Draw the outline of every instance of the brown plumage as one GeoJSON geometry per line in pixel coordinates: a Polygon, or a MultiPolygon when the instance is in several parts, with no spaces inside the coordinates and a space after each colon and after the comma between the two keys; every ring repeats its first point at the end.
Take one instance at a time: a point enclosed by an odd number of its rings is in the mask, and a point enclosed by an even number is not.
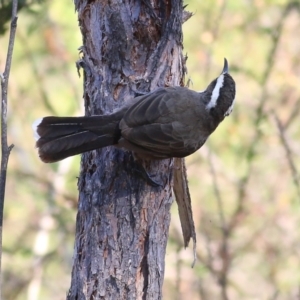
{"type": "Polygon", "coordinates": [[[134,151],[141,157],[153,159],[160,159],[172,157],[184,157],[190,155],[202,146],[221,121],[232,112],[235,95],[235,82],[228,73],[228,67],[226,59],[224,68],[220,76],[213,81],[204,92],[196,92],[183,87],[176,87],[160,88],[148,94],[133,99],[120,109],[109,115],[85,117],[46,117],[35,122],[34,127],[37,140],[36,144],[41,160],[45,162],[53,162],[61,160],[69,156],[112,145],[134,151]]]}

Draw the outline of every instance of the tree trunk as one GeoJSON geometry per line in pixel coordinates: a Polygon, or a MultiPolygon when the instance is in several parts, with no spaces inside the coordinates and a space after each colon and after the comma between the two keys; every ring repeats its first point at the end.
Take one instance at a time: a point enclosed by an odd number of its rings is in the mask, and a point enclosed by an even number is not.
{"type": "MultiPolygon", "coordinates": [[[[67,299],[161,299],[164,274],[165,255],[170,219],[170,207],[172,203],[172,159],[148,162],[144,161],[136,162],[132,153],[111,147],[89,152],[82,156],[80,177],[78,182],[79,194],[74,260],[71,285],[67,299]],[[148,184],[139,171],[138,164],[142,164],[161,186],[155,187],[148,184]]],[[[84,94],[86,115],[106,114],[121,106],[129,99],[141,93],[146,93],[162,86],[174,86],[183,85],[184,65],[182,53],[182,0],[141,0],[123,1],[113,0],[109,1],[97,0],[93,1],[75,0],[75,4],[83,37],[82,58],[78,63],[84,70],[84,94]]]]}

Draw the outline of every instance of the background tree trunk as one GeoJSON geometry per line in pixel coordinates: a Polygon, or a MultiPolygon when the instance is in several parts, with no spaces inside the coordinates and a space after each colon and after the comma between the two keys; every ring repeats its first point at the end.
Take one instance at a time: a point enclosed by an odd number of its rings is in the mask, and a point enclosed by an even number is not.
{"type": "MultiPolygon", "coordinates": [[[[149,186],[137,171],[132,153],[109,147],[104,149],[89,152],[82,156],[81,171],[78,183],[79,195],[74,261],[71,285],[67,299],[161,299],[164,274],[164,263],[170,218],[170,207],[172,203],[172,160],[142,162],[148,173],[155,176],[155,180],[163,186],[157,187],[149,186]]],[[[76,0],[75,4],[83,37],[82,60],[78,63],[84,70],[84,93],[86,115],[106,114],[119,107],[128,99],[137,96],[137,92],[149,92],[161,86],[174,86],[183,85],[184,67],[182,52],[182,0],[105,1],[101,0],[93,1],[76,0]]]]}

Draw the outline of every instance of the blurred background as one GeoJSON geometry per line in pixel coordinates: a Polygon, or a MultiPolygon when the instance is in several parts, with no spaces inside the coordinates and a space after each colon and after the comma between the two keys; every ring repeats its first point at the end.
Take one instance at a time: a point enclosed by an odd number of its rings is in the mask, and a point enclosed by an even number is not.
{"type": "MultiPolygon", "coordinates": [[[[192,270],[192,247],[183,250],[181,231],[176,203],[172,208],[172,218],[166,260],[164,299],[192,299],[211,300],[300,299],[300,185],[299,181],[300,155],[300,2],[281,0],[213,0],[209,1],[187,0],[187,9],[195,15],[184,24],[184,53],[188,55],[186,80],[190,79],[194,90],[201,90],[221,72],[224,56],[228,59],[232,74],[237,84],[236,104],[232,115],[224,121],[205,146],[187,159],[188,173],[198,242],[197,247],[198,261],[192,270]]],[[[3,252],[3,299],[10,300],[64,299],[70,284],[77,200],[77,180],[80,158],[74,157],[56,164],[46,165],[40,162],[35,151],[31,125],[36,118],[47,115],[82,115],[82,78],[78,77],[75,63],[79,58],[78,49],[82,44],[73,3],[69,1],[19,1],[25,6],[20,9],[13,63],[9,85],[8,133],[9,143],[15,144],[9,162],[4,217],[3,252]]],[[[0,26],[0,70],[4,69],[9,30],[0,26]]],[[[0,19],[5,17],[2,5],[0,19]]]]}

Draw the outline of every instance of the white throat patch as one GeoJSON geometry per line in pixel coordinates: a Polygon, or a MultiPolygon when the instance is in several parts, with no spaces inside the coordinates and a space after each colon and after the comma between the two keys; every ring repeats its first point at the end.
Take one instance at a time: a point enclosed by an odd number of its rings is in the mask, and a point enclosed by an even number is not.
{"type": "Polygon", "coordinates": [[[224,74],[222,74],[218,77],[217,82],[214,88],[211,96],[211,100],[209,102],[206,106],[207,111],[208,110],[216,106],[218,97],[219,97],[220,91],[220,90],[223,86],[224,80],[224,74]]]}
{"type": "Polygon", "coordinates": [[[234,98],[231,105],[225,113],[224,115],[225,117],[230,115],[233,109],[235,101],[235,100],[234,98]]]}

